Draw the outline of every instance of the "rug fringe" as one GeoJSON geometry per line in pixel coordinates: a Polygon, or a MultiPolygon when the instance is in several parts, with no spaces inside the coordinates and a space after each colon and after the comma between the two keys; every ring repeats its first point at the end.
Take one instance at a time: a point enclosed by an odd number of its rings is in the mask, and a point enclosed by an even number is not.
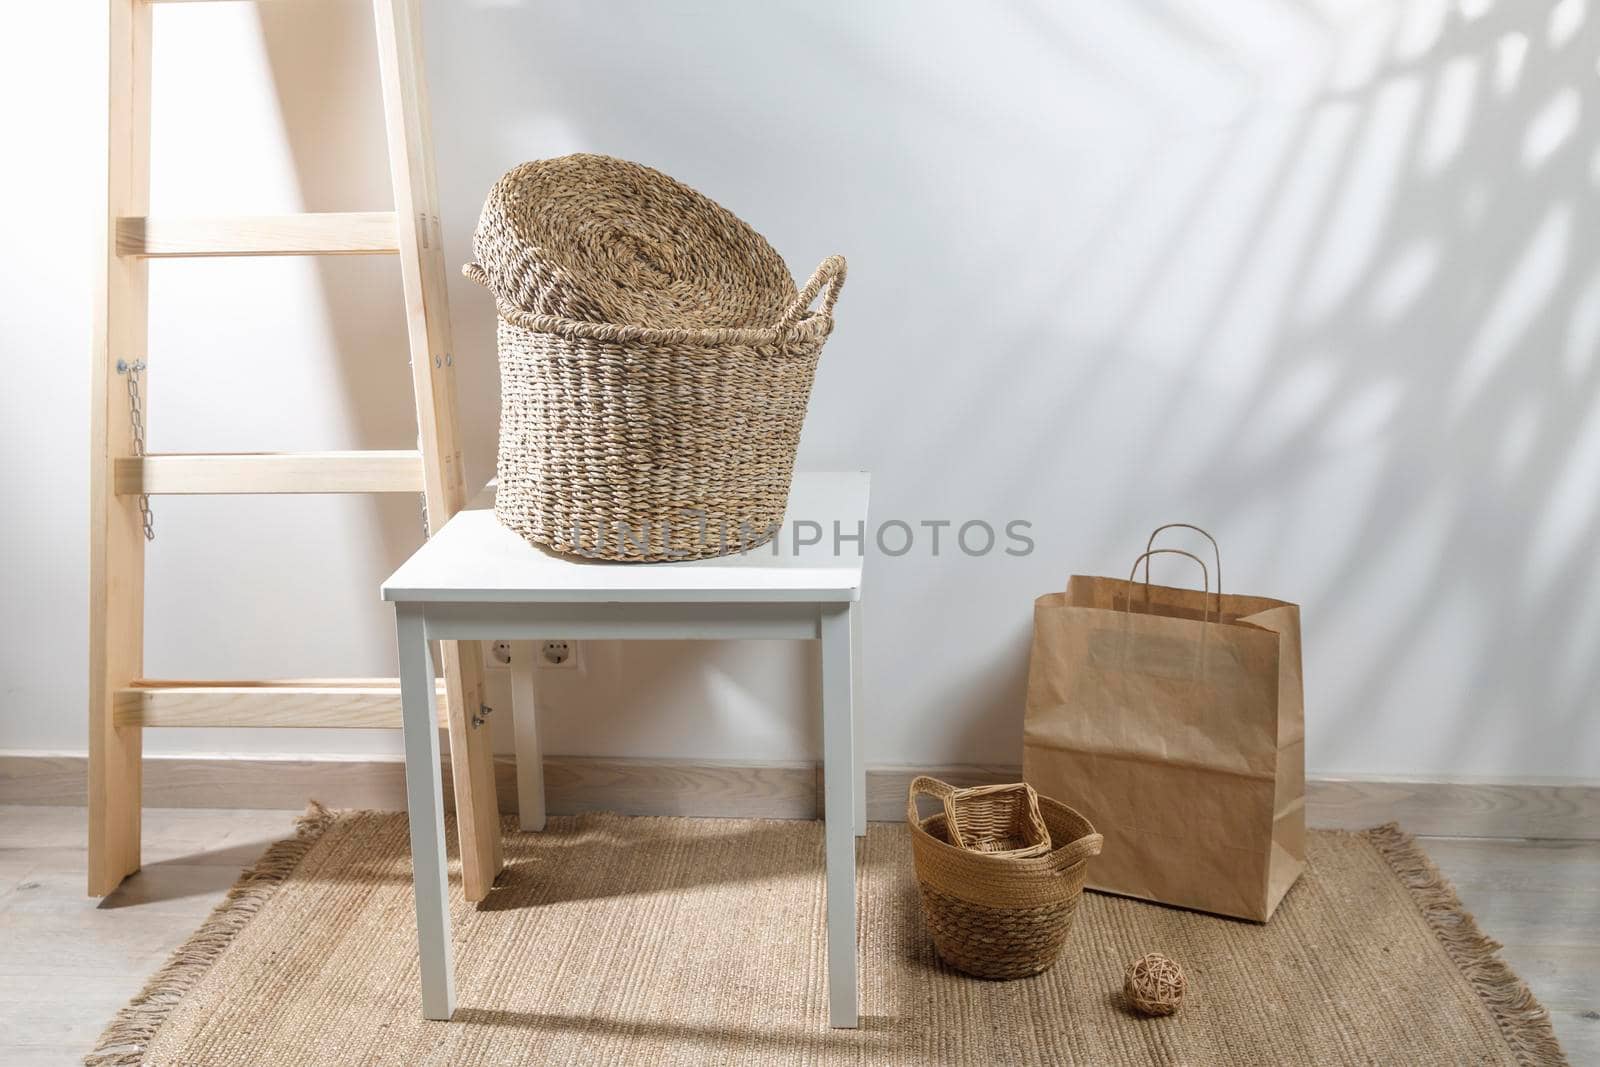
{"type": "Polygon", "coordinates": [[[1407,888],[1441,944],[1487,1008],[1519,1064],[1528,1067],[1569,1064],[1550,1023],[1549,1014],[1518,975],[1498,955],[1501,944],[1484,934],[1471,914],[1465,909],[1451,884],[1411,835],[1392,822],[1363,832],[1407,888]]]}
{"type": "Polygon", "coordinates": [[[296,836],[273,843],[253,866],[246,870],[198,930],[174,954],[102,1033],[93,1051],[83,1060],[87,1067],[122,1067],[141,1063],[151,1040],[174,1008],[296,868],[337,816],[314,799],[295,823],[296,836]]]}

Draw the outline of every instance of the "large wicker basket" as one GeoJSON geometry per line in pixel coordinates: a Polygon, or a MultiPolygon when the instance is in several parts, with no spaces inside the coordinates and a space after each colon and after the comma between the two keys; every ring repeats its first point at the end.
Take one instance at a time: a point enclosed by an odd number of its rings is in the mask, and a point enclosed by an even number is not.
{"type": "Polygon", "coordinates": [[[956,969],[984,978],[1007,979],[1030,976],[1048,969],[1057,959],[1070,932],[1082,894],[1088,859],[1100,853],[1103,839],[1080,813],[1048,797],[1038,796],[1039,810],[1051,838],[1051,851],[1033,857],[981,852],[952,845],[944,810],[922,819],[917,811],[916,798],[922,794],[944,799],[955,790],[936,779],[920,776],[911,783],[906,807],[924,917],[940,957],[956,969]]]}
{"type": "Polygon", "coordinates": [[[798,294],[781,260],[758,234],[709,199],[651,169],[602,156],[578,156],[519,166],[498,182],[484,210],[467,276],[488,288],[497,299],[502,396],[496,510],[501,522],[533,542],[570,555],[634,562],[700,558],[751,548],[771,540],[782,522],[811,385],[846,269],[842,257],[829,257],[798,294]]]}

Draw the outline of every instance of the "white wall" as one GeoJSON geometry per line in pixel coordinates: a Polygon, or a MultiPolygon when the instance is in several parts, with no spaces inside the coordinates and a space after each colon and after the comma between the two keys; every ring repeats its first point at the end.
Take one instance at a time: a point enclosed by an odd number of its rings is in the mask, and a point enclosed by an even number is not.
{"type": "MultiPolygon", "coordinates": [[[[1222,539],[1230,587],[1304,604],[1310,766],[1315,773],[1600,778],[1600,553],[1600,198],[1600,8],[1587,0],[1049,3],[432,3],[425,23],[448,258],[464,261],[483,193],[500,171],[526,158],[593,149],[649,162],[706,191],[763,230],[801,278],[828,252],[848,254],[852,268],[810,407],[802,465],[873,470],[875,518],[1032,520],[1038,550],[1028,558],[912,555],[868,560],[868,761],[883,764],[1018,760],[1031,601],[1073,572],[1122,573],[1156,522],[1196,520],[1222,539]]],[[[12,164],[0,169],[7,501],[0,749],[83,748],[88,287],[103,113],[100,4],[33,5],[0,44],[12,164]]],[[[156,263],[151,344],[154,449],[406,448],[413,433],[394,263],[348,259],[156,263]]],[[[158,7],[155,209],[172,213],[358,209],[388,204],[370,23],[360,2],[158,7]]],[[[147,641],[150,676],[380,674],[394,669],[377,583],[416,539],[411,499],[157,500],[147,641]]],[[[588,646],[584,674],[545,674],[553,752],[800,760],[816,752],[809,651],[797,646],[588,646]]],[[[491,471],[496,403],[491,311],[484,296],[456,278],[451,292],[470,465],[478,478],[491,471]]],[[[397,751],[386,733],[150,732],[150,751],[397,751]]]]}

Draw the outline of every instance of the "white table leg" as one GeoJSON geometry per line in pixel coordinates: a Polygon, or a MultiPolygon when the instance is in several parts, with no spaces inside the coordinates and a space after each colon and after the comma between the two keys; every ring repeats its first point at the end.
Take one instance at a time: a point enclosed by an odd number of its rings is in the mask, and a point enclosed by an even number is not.
{"type": "Polygon", "coordinates": [[[867,831],[865,772],[863,736],[864,732],[864,714],[862,606],[859,600],[850,602],[851,671],[852,767],[854,782],[854,832],[857,837],[865,836],[867,831]]]}
{"type": "Polygon", "coordinates": [[[851,1029],[858,1025],[856,932],[856,889],[854,816],[857,779],[854,770],[855,737],[852,712],[851,639],[851,613],[845,605],[823,605],[820,616],[823,730],[826,885],[826,920],[828,951],[828,989],[831,1026],[851,1029]]]}
{"type": "Polygon", "coordinates": [[[534,642],[514,642],[511,646],[511,691],[520,829],[526,832],[544,831],[546,824],[546,813],[542,751],[539,736],[534,681],[538,644],[534,642]]]}
{"type": "Polygon", "coordinates": [[[397,604],[397,629],[406,767],[406,789],[412,854],[424,1018],[448,1021],[454,1010],[453,968],[449,923],[446,856],[434,668],[419,605],[397,604]]]}

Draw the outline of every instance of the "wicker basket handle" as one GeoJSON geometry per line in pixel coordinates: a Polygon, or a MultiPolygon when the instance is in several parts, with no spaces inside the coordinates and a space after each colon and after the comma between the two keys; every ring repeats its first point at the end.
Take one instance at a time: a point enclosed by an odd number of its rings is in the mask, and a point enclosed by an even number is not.
{"type": "MultiPolygon", "coordinates": [[[[1146,607],[1148,607],[1150,586],[1149,559],[1155,554],[1172,554],[1187,557],[1194,561],[1202,570],[1204,591],[1203,604],[1209,599],[1210,593],[1209,570],[1198,556],[1183,550],[1166,548],[1148,550],[1140,555],[1135,561],[1128,580],[1127,611],[1132,612],[1133,592],[1133,584],[1141,562],[1145,564],[1145,575],[1144,582],[1146,607]]],[[[1211,621],[1210,607],[1206,605],[1203,609],[1203,621],[1207,622],[1211,621]]],[[[1219,601],[1217,621],[1221,621],[1219,601]]]]}
{"type": "Polygon", "coordinates": [[[907,821],[913,826],[921,822],[916,803],[918,796],[925,795],[942,801],[945,806],[947,821],[951,819],[950,801],[956,791],[955,787],[930,776],[918,776],[912,782],[908,791],[907,808],[907,821]]]}
{"type": "Polygon", "coordinates": [[[1053,854],[1052,858],[1059,867],[1064,870],[1101,853],[1104,839],[1100,833],[1091,833],[1074,841],[1063,847],[1053,854]]]}
{"type": "Polygon", "coordinates": [[[812,303],[820,293],[824,293],[821,311],[822,316],[830,316],[846,276],[846,261],[842,256],[834,255],[824,260],[775,326],[777,330],[783,331],[793,328],[806,316],[812,303]]]}
{"type": "MultiPolygon", "coordinates": [[[[1218,620],[1222,618],[1222,601],[1223,591],[1221,573],[1220,548],[1215,538],[1201,527],[1188,523],[1168,523],[1157,527],[1149,536],[1146,548],[1147,552],[1154,547],[1155,540],[1164,530],[1181,528],[1193,530],[1207,539],[1213,547],[1215,566],[1213,573],[1216,579],[1215,592],[1218,620]]],[[[1147,578],[1150,564],[1147,558],[1145,562],[1147,578]]]]}
{"type": "Polygon", "coordinates": [[[537,328],[538,316],[514,305],[502,296],[492,277],[480,263],[470,262],[462,266],[462,272],[465,277],[484,288],[491,296],[495,302],[498,313],[504,320],[529,328],[537,328]]]}
{"type": "Polygon", "coordinates": [[[462,272],[465,277],[484,288],[499,301],[499,294],[490,275],[482,265],[476,262],[470,262],[463,265],[462,272]]]}

